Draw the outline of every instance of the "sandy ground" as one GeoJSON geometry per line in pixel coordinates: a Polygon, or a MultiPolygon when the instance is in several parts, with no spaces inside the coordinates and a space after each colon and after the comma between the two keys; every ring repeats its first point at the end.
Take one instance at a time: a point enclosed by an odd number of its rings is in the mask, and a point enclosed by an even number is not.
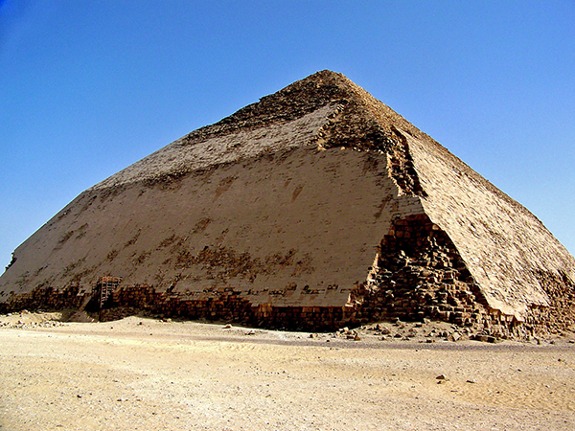
{"type": "Polygon", "coordinates": [[[424,343],[415,339],[404,341],[362,333],[360,342],[330,333],[310,338],[310,334],[254,330],[188,322],[165,322],[135,317],[109,323],[62,323],[53,321],[58,315],[28,313],[24,315],[0,316],[0,431],[39,430],[378,430],[575,430],[575,345],[569,337],[539,344],[510,342],[492,344],[469,341],[424,343]]]}

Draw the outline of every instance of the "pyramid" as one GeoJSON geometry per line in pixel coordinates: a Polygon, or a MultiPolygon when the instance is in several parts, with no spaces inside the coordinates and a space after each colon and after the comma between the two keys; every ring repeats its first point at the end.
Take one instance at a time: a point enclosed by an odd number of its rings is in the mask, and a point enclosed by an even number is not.
{"type": "Polygon", "coordinates": [[[0,279],[0,310],[77,308],[98,313],[101,319],[111,319],[137,312],[194,319],[228,321],[273,328],[328,330],[390,319],[447,321],[493,335],[520,337],[569,329],[575,322],[575,260],[534,215],[468,167],[445,148],[339,73],[324,70],[294,83],[212,125],[198,129],[84,191],[14,251],[13,260],[0,279]]]}

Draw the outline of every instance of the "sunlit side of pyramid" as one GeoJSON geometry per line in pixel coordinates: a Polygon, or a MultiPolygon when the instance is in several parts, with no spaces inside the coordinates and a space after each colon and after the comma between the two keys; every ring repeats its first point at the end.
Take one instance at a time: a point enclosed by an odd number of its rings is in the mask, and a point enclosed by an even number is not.
{"type": "Polygon", "coordinates": [[[14,251],[14,261],[0,278],[0,310],[28,308],[85,308],[107,319],[141,311],[153,314],[240,322],[258,326],[319,330],[395,318],[414,320],[427,318],[465,325],[478,332],[507,336],[524,336],[569,328],[575,321],[575,260],[533,214],[489,183],[443,147],[340,74],[323,70],[264,98],[213,125],[196,130],[83,192],[14,251]]]}

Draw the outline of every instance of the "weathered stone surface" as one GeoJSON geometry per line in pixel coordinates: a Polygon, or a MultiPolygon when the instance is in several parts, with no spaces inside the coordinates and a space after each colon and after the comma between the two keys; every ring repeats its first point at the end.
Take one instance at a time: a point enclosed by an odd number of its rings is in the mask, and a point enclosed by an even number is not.
{"type": "Polygon", "coordinates": [[[425,134],[340,74],[324,71],[297,82],[215,124],[193,132],[83,192],[15,251],[13,261],[0,279],[0,310],[73,307],[99,313],[100,319],[110,319],[143,310],[151,314],[243,322],[251,325],[325,331],[380,320],[442,320],[468,329],[469,333],[494,337],[522,337],[565,329],[575,324],[575,260],[530,212],[504,194],[425,134]]]}

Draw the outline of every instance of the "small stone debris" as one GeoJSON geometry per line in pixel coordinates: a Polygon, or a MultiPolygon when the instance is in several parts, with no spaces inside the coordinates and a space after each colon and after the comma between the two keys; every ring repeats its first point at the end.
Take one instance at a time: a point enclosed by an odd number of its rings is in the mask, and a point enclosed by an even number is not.
{"type": "Polygon", "coordinates": [[[489,335],[481,334],[477,334],[474,336],[470,338],[473,339],[473,340],[482,342],[495,343],[497,340],[497,338],[493,336],[489,335]]]}
{"type": "Polygon", "coordinates": [[[461,339],[461,334],[457,332],[454,332],[449,338],[450,341],[456,342],[461,339]]]}
{"type": "Polygon", "coordinates": [[[465,383],[475,384],[476,382],[476,381],[469,379],[465,381],[467,382],[465,383]]]}
{"type": "MultiPolygon", "coordinates": [[[[357,330],[351,330],[347,327],[345,327],[340,329],[334,334],[333,338],[344,338],[349,340],[360,341],[361,337],[357,330]]],[[[362,329],[367,330],[367,327],[362,329]]]]}
{"type": "Polygon", "coordinates": [[[446,376],[443,374],[439,374],[441,375],[436,376],[436,380],[440,380],[441,381],[446,380],[446,376]]]}
{"type": "Polygon", "coordinates": [[[232,325],[231,324],[227,324],[222,328],[225,329],[231,329],[232,327],[232,325]]]}

